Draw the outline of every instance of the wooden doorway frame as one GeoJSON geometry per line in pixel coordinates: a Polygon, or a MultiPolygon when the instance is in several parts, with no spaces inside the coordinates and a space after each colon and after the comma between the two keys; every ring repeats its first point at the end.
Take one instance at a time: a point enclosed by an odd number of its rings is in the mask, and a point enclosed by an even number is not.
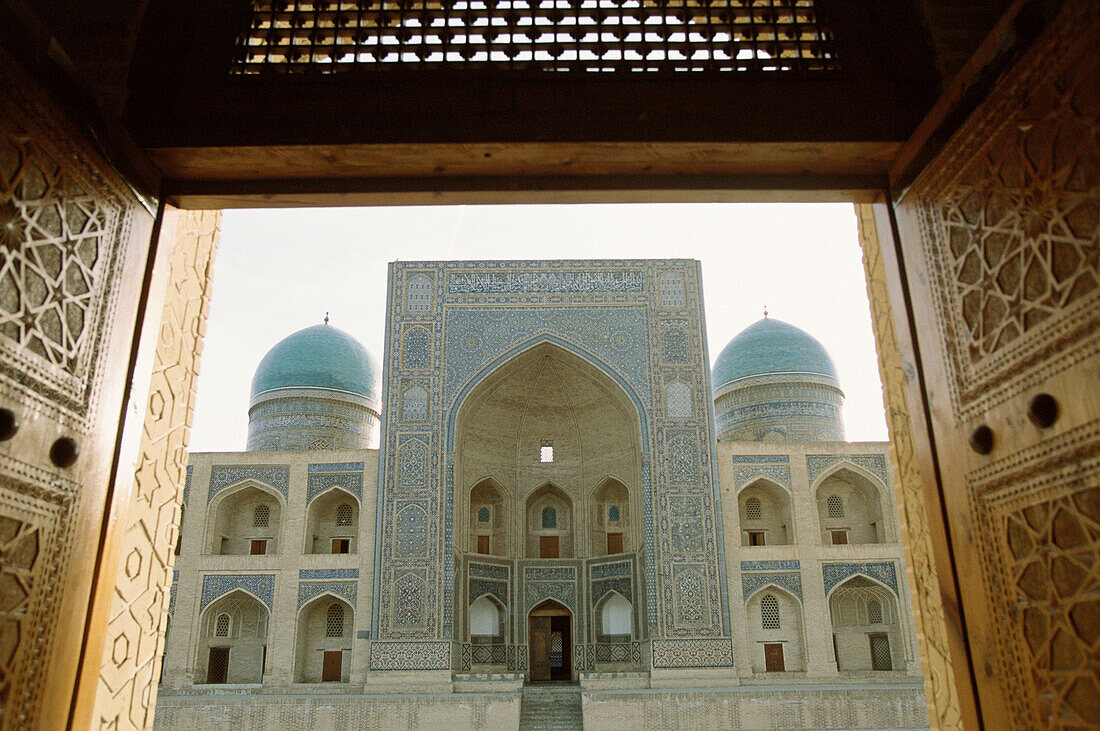
{"type": "Polygon", "coordinates": [[[549,669],[550,678],[537,680],[533,678],[534,668],[534,644],[532,622],[532,618],[548,618],[551,623],[549,628],[552,633],[552,623],[554,619],[564,618],[568,619],[568,635],[563,640],[562,656],[564,665],[568,670],[568,682],[572,682],[574,675],[572,659],[575,625],[573,614],[567,607],[552,599],[547,599],[531,610],[527,616],[528,634],[528,655],[529,659],[528,682],[552,682],[559,679],[553,678],[553,668],[549,669]]]}

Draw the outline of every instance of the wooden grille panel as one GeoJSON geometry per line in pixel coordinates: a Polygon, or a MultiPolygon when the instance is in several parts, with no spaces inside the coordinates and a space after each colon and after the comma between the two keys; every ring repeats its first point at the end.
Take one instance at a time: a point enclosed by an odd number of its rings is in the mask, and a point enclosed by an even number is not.
{"type": "Polygon", "coordinates": [[[546,72],[656,72],[822,71],[837,68],[832,34],[814,0],[368,0],[356,1],[258,0],[252,4],[251,28],[239,38],[233,74],[304,72],[329,73],[354,69],[502,68],[508,70],[546,72]]]}

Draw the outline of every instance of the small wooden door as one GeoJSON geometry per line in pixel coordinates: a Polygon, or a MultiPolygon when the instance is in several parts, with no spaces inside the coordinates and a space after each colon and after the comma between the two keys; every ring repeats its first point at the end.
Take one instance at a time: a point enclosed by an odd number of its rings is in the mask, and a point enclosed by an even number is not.
{"type": "Polygon", "coordinates": [[[229,662],[229,654],[230,648],[226,647],[210,647],[209,652],[207,682],[214,684],[222,684],[227,682],[229,662]]]}
{"type": "Polygon", "coordinates": [[[559,536],[540,536],[540,558],[559,558],[559,536]]]}
{"type": "Polygon", "coordinates": [[[340,682],[342,673],[342,651],[324,651],[323,655],[322,682],[340,682]]]}
{"type": "Polygon", "coordinates": [[[607,533],[607,551],[608,555],[619,554],[623,552],[623,537],[622,533],[607,533]]]}
{"type": "Polygon", "coordinates": [[[267,541],[262,539],[251,540],[250,549],[250,555],[266,555],[267,541]]]}
{"type": "Polygon", "coordinates": [[[765,668],[767,672],[781,672],[785,670],[783,647],[782,643],[768,643],[764,645],[765,659],[765,668]]]}
{"type": "Polygon", "coordinates": [[[490,538],[488,535],[479,535],[477,545],[477,553],[487,555],[490,553],[490,548],[489,544],[490,538]]]}
{"type": "Polygon", "coordinates": [[[529,621],[531,681],[550,681],[550,674],[549,651],[551,618],[547,616],[532,616],[529,621]]]}

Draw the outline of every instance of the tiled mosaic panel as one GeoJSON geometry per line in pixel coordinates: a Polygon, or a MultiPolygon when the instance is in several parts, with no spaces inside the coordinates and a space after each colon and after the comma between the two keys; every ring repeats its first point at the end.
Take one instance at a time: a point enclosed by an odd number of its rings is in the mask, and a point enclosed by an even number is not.
{"type": "MultiPolygon", "coordinates": [[[[704,621],[694,632],[721,635],[729,612],[718,584],[717,556],[721,550],[715,534],[708,410],[694,409],[695,419],[679,417],[675,422],[686,439],[668,445],[656,422],[665,419],[663,407],[654,415],[651,404],[664,402],[664,384],[680,381],[695,395],[706,393],[706,366],[702,360],[697,268],[694,262],[599,262],[552,262],[424,263],[399,262],[391,266],[393,319],[387,351],[386,401],[397,404],[412,378],[425,385],[429,421],[407,426],[393,409],[386,413],[383,426],[382,529],[378,537],[383,563],[376,593],[376,624],[383,637],[441,637],[452,630],[453,562],[448,559],[453,532],[450,504],[454,478],[451,454],[456,407],[479,380],[520,351],[541,342],[553,343],[589,361],[622,386],[637,406],[642,424],[643,498],[647,527],[646,560],[649,624],[654,633],[676,624],[671,594],[666,598],[656,588],[672,584],[668,523],[670,504],[653,500],[654,492],[666,491],[671,473],[698,506],[689,513],[699,519],[683,524],[677,542],[692,560],[715,566],[700,573],[709,595],[720,603],[703,608],[704,621]],[[656,275],[674,268],[685,280],[684,309],[666,323],[683,327],[688,364],[663,362],[657,321],[646,313],[659,308],[656,275]],[[414,634],[393,622],[395,575],[414,569],[425,577],[425,635],[414,634]],[[417,551],[407,553],[395,539],[403,489],[426,509],[426,554],[419,555],[419,528],[415,532],[417,551]],[[412,438],[423,439],[427,449],[428,478],[415,487],[403,487],[388,477],[399,472],[397,446],[412,438]],[[408,278],[424,274],[444,287],[441,295],[434,290],[431,310],[406,311],[408,278]],[[650,470],[649,452],[659,438],[662,460],[660,470],[650,470]],[[676,455],[675,472],[670,473],[663,455],[676,455]],[[637,270],[640,279],[615,273],[637,270]]],[[[663,309],[679,308],[679,295],[672,296],[663,309]]],[[[402,520],[402,533],[409,534],[412,520],[402,520]]]]}
{"type": "Polygon", "coordinates": [[[654,639],[652,643],[653,664],[654,668],[726,667],[733,665],[733,651],[731,639],[654,639]]]}
{"type": "Polygon", "coordinates": [[[312,464],[308,466],[307,481],[307,504],[320,494],[334,487],[338,487],[352,494],[361,502],[363,485],[363,463],[323,464],[312,464]],[[350,467],[353,469],[339,469],[343,467],[350,467]]]}
{"type": "Polygon", "coordinates": [[[449,641],[433,642],[387,641],[375,640],[371,642],[371,669],[376,670],[449,670],[451,645],[449,641]]]}
{"type": "Polygon", "coordinates": [[[826,596],[838,585],[852,576],[860,574],[875,580],[890,588],[895,595],[899,595],[896,567],[893,562],[846,562],[842,563],[827,563],[822,566],[824,584],[826,596]]]}
{"type": "Polygon", "coordinates": [[[285,465],[214,465],[211,470],[211,479],[208,492],[208,501],[221,491],[245,480],[254,480],[274,488],[283,495],[284,499],[288,498],[289,488],[289,466],[285,465]]]}
{"type": "Polygon", "coordinates": [[[847,462],[858,466],[866,470],[880,479],[885,486],[890,483],[885,455],[879,454],[870,454],[868,455],[808,455],[806,459],[810,485],[814,484],[818,477],[820,475],[838,463],[847,462]]]}
{"type": "Polygon", "coordinates": [[[766,586],[773,585],[784,589],[802,601],[802,589],[801,574],[797,572],[779,572],[777,573],[742,573],[742,591],[743,600],[747,602],[757,591],[766,586]]]}
{"type": "Polygon", "coordinates": [[[253,595],[271,610],[273,598],[275,579],[275,574],[234,574],[230,575],[204,575],[203,579],[200,606],[200,611],[209,605],[213,601],[234,590],[243,590],[253,595]]]}
{"type": "Polygon", "coordinates": [[[298,592],[298,609],[317,597],[327,593],[343,598],[354,608],[356,604],[358,581],[304,581],[299,583],[298,592]]]}

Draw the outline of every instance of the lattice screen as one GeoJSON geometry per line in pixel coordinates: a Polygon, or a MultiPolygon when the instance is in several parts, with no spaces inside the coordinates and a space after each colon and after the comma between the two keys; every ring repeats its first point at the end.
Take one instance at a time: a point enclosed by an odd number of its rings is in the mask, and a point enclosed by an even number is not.
{"type": "Polygon", "coordinates": [[[337,526],[350,526],[352,523],[352,515],[353,513],[351,505],[344,503],[338,506],[336,514],[336,522],[337,526]]]}
{"type": "Polygon", "coordinates": [[[343,637],[344,633],[344,610],[342,606],[338,604],[331,604],[327,610],[326,623],[326,637],[343,637]]]}
{"type": "Polygon", "coordinates": [[[829,518],[844,518],[844,513],[843,504],[840,497],[835,495],[829,495],[826,502],[827,508],[827,514],[829,518]]]}
{"type": "Polygon", "coordinates": [[[222,613],[217,616],[215,626],[215,637],[228,637],[230,626],[230,616],[226,613],[222,613]]]}
{"type": "Polygon", "coordinates": [[[312,0],[256,0],[252,5],[251,29],[239,38],[233,73],[333,72],[351,69],[414,68],[483,68],[559,72],[654,72],[821,71],[837,68],[832,34],[814,0],[361,0],[357,2],[312,0]]]}
{"type": "Polygon", "coordinates": [[[781,628],[779,607],[778,602],[775,596],[768,594],[763,597],[761,601],[761,619],[762,629],[774,629],[776,630],[781,628]]]}
{"type": "Polygon", "coordinates": [[[255,507],[253,517],[253,527],[269,527],[270,517],[270,509],[268,505],[264,504],[260,504],[255,507]]]}
{"type": "Polygon", "coordinates": [[[761,501],[755,497],[749,497],[746,501],[745,506],[746,518],[749,520],[760,520],[762,517],[761,501]]]}
{"type": "Polygon", "coordinates": [[[870,645],[872,657],[872,669],[877,670],[888,670],[892,669],[892,663],[890,647],[888,637],[884,635],[874,635],[870,637],[870,645]]]}

